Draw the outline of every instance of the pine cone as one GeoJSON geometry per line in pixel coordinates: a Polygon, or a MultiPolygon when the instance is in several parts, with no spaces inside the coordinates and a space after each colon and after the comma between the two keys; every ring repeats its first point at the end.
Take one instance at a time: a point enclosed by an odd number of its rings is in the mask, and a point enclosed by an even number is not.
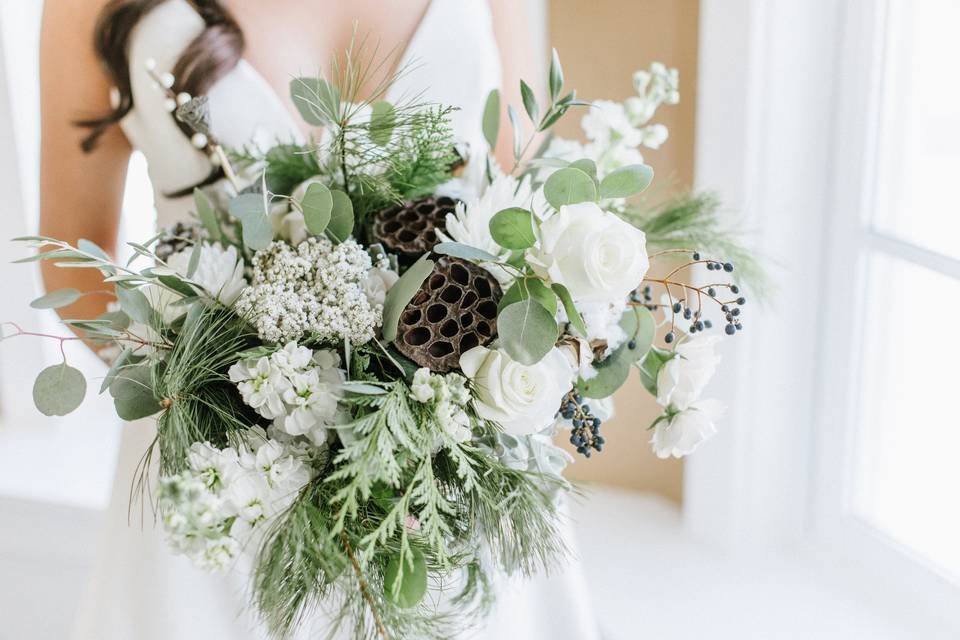
{"type": "Polygon", "coordinates": [[[445,230],[445,219],[447,214],[455,211],[456,200],[448,197],[429,197],[422,199],[408,202],[379,211],[373,218],[373,236],[385,246],[388,251],[398,254],[402,263],[409,264],[432,249],[438,242],[437,230],[445,230]]]}
{"type": "Polygon", "coordinates": [[[418,364],[436,372],[446,372],[459,367],[460,356],[471,348],[489,343],[496,334],[497,306],[502,294],[499,284],[487,271],[467,261],[445,256],[437,260],[433,271],[401,314],[395,344],[399,351],[418,364]]]}

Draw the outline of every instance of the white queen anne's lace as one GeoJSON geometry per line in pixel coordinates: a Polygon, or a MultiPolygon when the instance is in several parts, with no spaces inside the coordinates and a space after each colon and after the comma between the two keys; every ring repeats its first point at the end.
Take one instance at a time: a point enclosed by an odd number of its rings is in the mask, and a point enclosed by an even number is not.
{"type": "Polygon", "coordinates": [[[297,340],[308,334],[321,340],[338,342],[346,338],[354,344],[363,344],[372,339],[376,329],[382,322],[382,305],[372,303],[365,293],[365,286],[372,262],[365,250],[351,238],[335,246],[328,238],[310,237],[295,248],[284,242],[274,242],[267,249],[257,252],[253,261],[254,271],[251,284],[239,298],[235,309],[255,326],[261,338],[269,342],[297,340]]]}

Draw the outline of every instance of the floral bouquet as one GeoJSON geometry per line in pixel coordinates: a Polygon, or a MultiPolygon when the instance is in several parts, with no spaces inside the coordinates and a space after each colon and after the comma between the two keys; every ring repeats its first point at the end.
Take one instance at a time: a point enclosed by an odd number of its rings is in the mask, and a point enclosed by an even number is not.
{"type": "MultiPolygon", "coordinates": [[[[487,149],[468,149],[452,137],[446,105],[383,102],[385,82],[369,101],[356,98],[367,72],[348,61],[334,79],[297,78],[290,88],[305,121],[325,130],[321,140],[308,144],[226,150],[214,139],[204,97],[166,95],[172,113],[209,155],[222,184],[194,191],[196,217],[132,247],[136,255],[123,265],[88,240],[71,245],[49,237],[19,238],[44,250],[26,260],[48,260],[61,267],[97,269],[116,292],[112,310],[95,319],[63,320],[83,337],[55,337],[95,344],[112,364],[99,389],[112,395],[119,417],[129,421],[155,416],[158,434],[143,463],[138,487],[149,492],[173,548],[207,571],[248,570],[252,602],[272,634],[285,638],[317,607],[354,637],[449,637],[488,611],[497,575],[539,572],[564,559],[557,504],[571,488],[560,473],[572,458],[552,441],[558,431],[586,458],[604,449],[601,425],[613,413],[610,399],[634,368],[664,411],[651,427],[653,448],[660,457],[687,455],[713,433],[718,404],[699,397],[717,364],[712,337],[701,337],[717,322],[731,336],[741,328],[741,296],[730,259],[749,260],[724,231],[710,197],[688,195],[651,208],[637,197],[654,178],[638,149],[663,144],[667,129],[650,121],[659,105],[677,103],[677,73],[658,64],[634,75],[636,95],[623,103],[578,101],[574,92],[564,94],[562,69],[554,51],[545,105],[521,82],[526,128],[519,111],[509,106],[515,161],[509,172],[498,167],[487,149]],[[573,107],[583,107],[587,145],[552,138],[532,161],[527,149],[573,107]]],[[[46,415],[64,415],[79,405],[87,389],[83,375],[65,362],[42,370],[34,386],[35,405],[46,415]]],[[[482,129],[491,148],[499,135],[500,96],[495,90],[487,99],[482,129]]],[[[73,303],[82,293],[64,288],[33,301],[38,309],[73,303]]],[[[13,335],[36,335],[15,326],[13,335]]]]}

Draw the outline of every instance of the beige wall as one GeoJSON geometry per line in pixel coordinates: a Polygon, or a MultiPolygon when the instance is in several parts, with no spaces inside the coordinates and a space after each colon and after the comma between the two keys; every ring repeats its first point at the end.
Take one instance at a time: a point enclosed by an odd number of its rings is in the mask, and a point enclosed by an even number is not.
{"type": "MultiPolygon", "coordinates": [[[[579,96],[588,99],[624,99],[632,93],[631,73],[657,59],[680,70],[681,102],[676,106],[663,108],[656,118],[670,129],[670,139],[659,151],[644,150],[645,159],[656,171],[655,188],[665,191],[690,187],[693,178],[694,122],[699,0],[548,0],[548,40],[560,53],[568,87],[576,88],[579,96]]],[[[636,489],[654,491],[679,502],[681,496],[682,465],[678,460],[660,461],[651,453],[646,428],[659,412],[650,395],[640,386],[635,374],[616,396],[618,416],[603,429],[607,443],[603,452],[587,460],[579,457],[566,474],[573,479],[595,481],[636,489]]],[[[579,137],[579,117],[568,117],[559,127],[559,134],[567,137],[579,137]]]]}

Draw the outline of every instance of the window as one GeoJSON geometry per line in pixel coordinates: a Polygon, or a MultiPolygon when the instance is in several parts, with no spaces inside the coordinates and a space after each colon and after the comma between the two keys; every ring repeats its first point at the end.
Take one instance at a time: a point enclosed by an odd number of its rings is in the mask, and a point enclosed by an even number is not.
{"type": "Polygon", "coordinates": [[[858,228],[851,233],[860,273],[850,299],[850,314],[842,314],[853,321],[852,421],[855,427],[848,464],[850,487],[848,508],[860,522],[892,542],[894,546],[942,574],[960,580],[960,513],[955,492],[960,485],[960,415],[956,408],[957,380],[953,359],[960,357],[960,332],[953,326],[960,318],[960,207],[957,203],[957,179],[960,174],[960,86],[954,81],[956,60],[960,58],[960,3],[941,1],[888,0],[873,61],[877,87],[872,105],[876,112],[862,119],[867,124],[866,139],[872,151],[865,153],[863,207],[858,228]]]}

